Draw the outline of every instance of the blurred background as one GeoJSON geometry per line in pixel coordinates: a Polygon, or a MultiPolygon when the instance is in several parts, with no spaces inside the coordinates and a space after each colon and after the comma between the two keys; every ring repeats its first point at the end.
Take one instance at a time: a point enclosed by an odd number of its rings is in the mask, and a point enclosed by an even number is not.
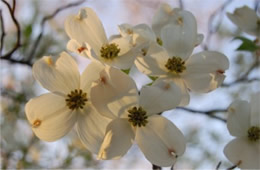
{"type": "MultiPolygon", "coordinates": [[[[19,23],[21,31],[21,46],[13,53],[11,59],[1,59],[1,85],[0,113],[1,143],[1,153],[0,164],[2,169],[31,169],[50,168],[81,169],[85,168],[96,169],[151,169],[152,165],[147,161],[135,144],[121,160],[100,161],[96,159],[96,155],[92,155],[81,143],[73,130],[65,137],[55,142],[50,143],[42,141],[35,137],[25,116],[24,109],[25,103],[31,98],[47,92],[32,78],[31,65],[35,60],[47,55],[58,55],[62,51],[66,50],[66,45],[68,38],[64,30],[64,20],[69,15],[77,13],[80,8],[87,6],[94,9],[104,25],[107,35],[118,34],[117,25],[127,23],[135,25],[142,23],[151,24],[152,18],[160,3],[165,2],[176,8],[180,7],[193,13],[197,20],[198,32],[204,34],[204,39],[202,44],[195,49],[194,53],[205,49],[218,51],[224,53],[230,59],[230,69],[225,73],[227,77],[223,86],[212,92],[203,95],[192,93],[190,103],[187,107],[197,110],[226,109],[233,100],[237,98],[249,100],[252,93],[259,91],[259,84],[260,71],[257,57],[256,52],[235,50],[241,45],[241,40],[234,40],[234,37],[243,36],[253,41],[254,37],[244,33],[235,26],[226,16],[226,12],[232,12],[237,8],[246,5],[260,13],[258,0],[169,0],[86,0],[78,5],[62,10],[42,24],[43,18],[52,14],[59,8],[79,1],[69,0],[17,0],[16,4],[15,15],[19,23]],[[40,42],[36,42],[42,32],[40,42]],[[242,76],[245,80],[238,81],[242,76]]],[[[174,167],[176,169],[215,169],[221,160],[220,170],[233,166],[225,157],[223,153],[224,146],[232,139],[226,127],[226,123],[210,116],[177,109],[165,112],[163,115],[175,123],[181,130],[186,137],[187,147],[185,154],[179,159],[174,167]]],[[[17,30],[6,5],[1,0],[0,5],[1,15],[4,22],[4,29],[6,34],[3,46],[2,54],[6,53],[16,45],[17,37],[17,30]]],[[[130,74],[136,81],[139,87],[149,82],[148,78],[133,69],[130,74]]],[[[87,66],[88,60],[74,54],[81,71],[87,66]]],[[[226,112],[215,113],[215,116],[226,119],[226,112]]],[[[12,0],[6,1],[12,5],[12,0]]]]}

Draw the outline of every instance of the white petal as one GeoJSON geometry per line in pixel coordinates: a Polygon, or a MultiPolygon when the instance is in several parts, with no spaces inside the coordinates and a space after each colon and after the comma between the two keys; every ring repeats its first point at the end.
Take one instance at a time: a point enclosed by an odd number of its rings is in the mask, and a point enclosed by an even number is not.
{"type": "Polygon", "coordinates": [[[132,46],[126,38],[119,37],[121,38],[116,38],[110,41],[112,42],[109,43],[113,43],[117,44],[120,50],[119,56],[113,59],[104,59],[100,57],[100,60],[105,63],[111,66],[113,66],[120,69],[128,69],[133,65],[135,57],[136,57],[137,53],[133,47],[132,49],[132,46]]]}
{"type": "Polygon", "coordinates": [[[40,81],[39,82],[42,86],[50,91],[55,92],[60,92],[65,94],[66,96],[71,90],[78,89],[79,87],[80,77],[77,65],[73,58],[66,53],[64,52],[60,54],[60,55],[55,64],[51,57],[46,57],[46,56],[39,60],[34,63],[33,68],[33,74],[36,80],[40,81]]]}
{"type": "Polygon", "coordinates": [[[82,90],[87,92],[89,94],[92,83],[100,78],[100,73],[105,67],[106,66],[101,63],[96,61],[92,61],[85,69],[82,74],[81,77],[81,84],[80,86],[82,90]]]}
{"type": "Polygon", "coordinates": [[[38,97],[32,99],[26,104],[25,108],[25,112],[28,120],[32,126],[32,129],[36,135],[36,136],[45,141],[53,141],[57,140],[61,138],[69,132],[73,127],[77,119],[77,117],[76,113],[71,111],[66,105],[65,98],[56,95],[51,93],[47,94],[45,94],[38,97]]]}
{"type": "Polygon", "coordinates": [[[181,101],[179,105],[180,106],[185,106],[189,104],[190,100],[189,90],[186,85],[183,79],[179,78],[174,78],[173,80],[176,85],[181,89],[182,97],[181,101]]]}
{"type": "Polygon", "coordinates": [[[181,95],[181,89],[177,86],[176,86],[172,80],[165,80],[159,79],[154,82],[152,86],[145,86],[141,89],[140,96],[140,104],[148,114],[157,114],[174,108],[179,105],[182,96],[181,95]]]}
{"type": "Polygon", "coordinates": [[[252,126],[256,126],[260,127],[260,103],[259,105],[260,101],[260,92],[253,94],[251,98],[250,104],[251,110],[251,116],[250,114],[251,118],[250,117],[251,121],[250,125],[252,126]]]}
{"type": "Polygon", "coordinates": [[[133,33],[133,26],[129,24],[125,23],[123,24],[118,25],[118,29],[120,33],[120,35],[124,37],[128,37],[129,35],[133,33]]]}
{"type": "Polygon", "coordinates": [[[236,100],[229,106],[228,113],[229,111],[227,122],[227,126],[229,131],[232,136],[243,137],[243,136],[247,136],[247,132],[250,126],[250,111],[251,111],[249,103],[247,101],[237,100],[236,100]]]}
{"type": "Polygon", "coordinates": [[[156,76],[162,76],[167,74],[167,69],[165,66],[166,63],[169,58],[168,53],[161,47],[156,43],[152,43],[147,52],[146,56],[138,57],[136,58],[135,63],[135,64],[139,71],[147,75],[156,76]]]}
{"type": "Polygon", "coordinates": [[[70,51],[78,54],[85,57],[89,57],[87,55],[87,50],[88,50],[85,44],[83,43],[84,44],[79,44],[76,40],[72,39],[67,43],[67,49],[70,51]]]}
{"type": "Polygon", "coordinates": [[[107,126],[106,133],[105,137],[99,152],[98,157],[100,159],[118,159],[126,154],[129,149],[132,145],[135,136],[134,132],[127,119],[115,119],[107,126]]]}
{"type": "Polygon", "coordinates": [[[66,21],[65,22],[65,30],[68,35],[71,39],[75,39],[77,41],[81,44],[84,43],[88,43],[94,50],[97,53],[100,49],[103,44],[107,43],[107,40],[105,32],[102,24],[100,20],[94,11],[90,8],[84,8],[79,11],[78,15],[74,15],[67,17],[66,21]]]}
{"type": "Polygon", "coordinates": [[[114,44],[118,45],[118,47],[120,50],[119,55],[122,55],[126,53],[130,50],[132,46],[131,45],[127,39],[122,37],[118,37],[113,39],[108,43],[112,44],[110,43],[116,43],[114,44]]]}
{"type": "Polygon", "coordinates": [[[259,156],[260,158],[260,143],[258,142],[251,142],[244,138],[236,138],[227,144],[224,149],[225,156],[235,165],[236,165],[240,162],[241,163],[237,166],[240,168],[245,169],[260,169],[259,156]]]}
{"type": "Polygon", "coordinates": [[[226,56],[221,53],[212,51],[205,51],[198,53],[191,56],[186,62],[186,70],[182,75],[182,76],[185,81],[185,82],[189,89],[196,92],[208,92],[215,89],[221,85],[225,77],[226,76],[222,74],[229,68],[229,62],[226,56]]]}
{"type": "Polygon", "coordinates": [[[127,38],[130,43],[131,41],[132,46],[140,45],[147,42],[152,41],[156,42],[156,37],[152,29],[146,24],[139,24],[135,26],[132,26],[128,24],[122,24],[117,27],[119,27],[120,35],[121,33],[122,37],[127,38]]]}
{"type": "Polygon", "coordinates": [[[166,25],[170,23],[174,23],[176,19],[179,9],[172,9],[172,8],[169,4],[165,3],[162,3],[158,9],[155,13],[152,20],[152,28],[157,36],[158,37],[160,37],[161,33],[161,29],[166,25]]]}
{"type": "Polygon", "coordinates": [[[260,32],[257,23],[259,19],[256,14],[256,13],[252,8],[251,10],[248,6],[244,6],[240,8],[238,8],[236,9],[233,14],[229,13],[227,13],[227,15],[231,21],[235,24],[241,29],[246,32],[253,35],[259,36],[260,34],[260,32]]]}
{"type": "Polygon", "coordinates": [[[177,157],[183,155],[186,146],[184,137],[180,130],[171,122],[165,118],[161,116],[156,115],[148,118],[148,124],[144,127],[137,128],[136,133],[136,140],[138,145],[144,154],[147,159],[153,164],[160,166],[172,166],[176,161],[177,157]]]}
{"type": "Polygon", "coordinates": [[[180,57],[184,60],[185,60],[191,55],[197,40],[197,33],[193,32],[195,31],[190,31],[190,28],[182,28],[181,26],[177,26],[170,24],[162,28],[161,35],[163,43],[163,47],[165,47],[170,56],[173,57],[173,56],[180,57]]]}
{"type": "Polygon", "coordinates": [[[156,41],[156,37],[155,34],[151,28],[146,24],[138,24],[140,25],[136,25],[133,29],[134,29],[134,33],[136,33],[138,35],[134,41],[136,45],[137,44],[138,44],[149,41],[156,41]]]}
{"type": "Polygon", "coordinates": [[[98,111],[105,116],[111,118],[120,117],[122,113],[127,113],[127,110],[133,106],[136,106],[138,102],[138,94],[136,86],[134,81],[126,74],[119,70],[112,67],[108,67],[107,69],[102,71],[100,74],[100,79],[96,82],[95,83],[91,89],[90,94],[91,99],[93,104],[98,111]]]}
{"type": "Polygon", "coordinates": [[[116,58],[112,60],[106,60],[105,63],[109,65],[120,69],[125,69],[123,70],[131,68],[133,66],[136,54],[133,50],[130,50],[129,52],[123,55],[119,56],[116,58]]]}
{"type": "Polygon", "coordinates": [[[77,124],[77,130],[79,137],[86,148],[93,153],[98,154],[100,148],[102,143],[105,136],[105,134],[106,128],[111,119],[108,119],[102,116],[98,113],[96,111],[93,107],[93,106],[89,104],[85,108],[85,109],[81,111],[77,124]]]}

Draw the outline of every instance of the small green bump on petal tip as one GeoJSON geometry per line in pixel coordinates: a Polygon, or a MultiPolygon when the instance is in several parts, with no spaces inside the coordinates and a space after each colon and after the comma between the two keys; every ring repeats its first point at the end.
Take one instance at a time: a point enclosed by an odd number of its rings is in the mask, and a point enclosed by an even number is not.
{"type": "Polygon", "coordinates": [[[163,44],[163,42],[158,36],[156,40],[157,42],[161,47],[163,44]]]}
{"type": "Polygon", "coordinates": [[[118,57],[120,50],[120,49],[117,44],[113,43],[109,44],[107,44],[102,46],[100,50],[101,56],[102,58],[109,59],[113,59],[117,57],[118,57]]]}
{"type": "Polygon", "coordinates": [[[147,54],[147,49],[143,48],[142,50],[141,48],[141,52],[143,56],[146,56],[147,54]]]}
{"type": "Polygon", "coordinates": [[[171,59],[170,57],[165,65],[166,68],[171,72],[175,74],[179,74],[183,72],[185,69],[186,71],[185,61],[184,61],[179,57],[172,57],[171,59]]]}

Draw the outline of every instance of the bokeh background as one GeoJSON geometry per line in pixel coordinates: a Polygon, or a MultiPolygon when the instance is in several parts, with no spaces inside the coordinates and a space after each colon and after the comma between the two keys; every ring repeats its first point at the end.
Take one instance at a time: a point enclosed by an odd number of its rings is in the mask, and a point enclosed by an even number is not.
{"type": "MultiPolygon", "coordinates": [[[[35,47],[34,45],[39,34],[42,30],[41,22],[43,17],[51,14],[61,7],[77,1],[71,0],[17,0],[15,15],[21,27],[22,46],[11,56],[16,60],[24,60],[31,58],[32,63],[43,56],[56,55],[65,50],[68,37],[64,30],[64,20],[69,15],[77,13],[80,8],[87,6],[94,9],[104,25],[107,35],[118,34],[117,25],[127,23],[135,25],[142,23],[150,24],[155,11],[161,3],[166,2],[173,7],[180,7],[193,13],[197,20],[198,32],[204,34],[204,42],[196,48],[194,53],[205,49],[218,51],[223,53],[230,59],[230,68],[226,73],[225,85],[207,94],[200,94],[192,93],[191,102],[187,107],[202,111],[214,109],[226,109],[233,99],[240,98],[248,100],[252,94],[259,90],[260,81],[246,81],[229,85],[247,71],[256,61],[256,54],[250,52],[236,51],[237,47],[242,43],[238,40],[234,40],[235,36],[241,35],[253,40],[253,37],[241,32],[227,17],[225,12],[232,12],[237,8],[246,5],[257,10],[259,16],[259,0],[142,0],[86,0],[80,5],[63,10],[45,23],[42,39],[35,50],[35,54],[31,57],[31,52],[35,47]]],[[[74,130],[63,138],[55,142],[50,143],[39,140],[32,132],[24,112],[24,105],[31,98],[46,92],[32,77],[31,67],[27,64],[17,63],[1,59],[1,86],[1,107],[0,111],[1,145],[1,160],[0,164],[2,169],[37,169],[44,168],[85,169],[151,169],[152,165],[144,157],[135,144],[121,160],[101,161],[85,149],[77,137],[74,130]]],[[[182,110],[172,110],[164,113],[163,115],[173,121],[186,137],[187,147],[185,154],[180,158],[174,167],[176,169],[215,169],[221,160],[220,170],[233,166],[225,157],[223,153],[224,146],[232,139],[226,127],[226,123],[206,115],[194,113],[182,110]]],[[[4,3],[0,1],[0,8],[3,17],[6,35],[2,54],[12,49],[16,41],[16,28],[4,3]]],[[[136,81],[139,87],[149,82],[148,78],[133,69],[130,74],[136,81]]],[[[73,54],[79,65],[81,72],[90,61],[86,59],[73,54]]],[[[252,69],[248,75],[248,79],[259,78],[260,72],[259,66],[252,69]]],[[[215,115],[225,119],[226,112],[220,112],[215,115]]],[[[8,0],[9,4],[13,2],[8,0]]]]}

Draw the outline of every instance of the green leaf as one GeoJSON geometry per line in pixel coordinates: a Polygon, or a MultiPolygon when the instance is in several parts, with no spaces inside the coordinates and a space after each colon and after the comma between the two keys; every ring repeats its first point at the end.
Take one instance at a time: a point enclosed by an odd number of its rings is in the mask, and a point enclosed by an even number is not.
{"type": "Polygon", "coordinates": [[[240,51],[248,51],[253,52],[257,50],[258,49],[260,48],[255,44],[255,42],[251,40],[244,37],[235,37],[234,40],[238,39],[242,41],[242,44],[235,50],[240,51]]]}
{"type": "Polygon", "coordinates": [[[131,69],[124,69],[126,70],[122,69],[120,70],[124,72],[124,73],[129,74],[130,70],[131,69]]]}
{"type": "Polygon", "coordinates": [[[32,30],[32,25],[30,24],[26,26],[24,30],[24,34],[26,38],[29,38],[31,36],[32,30]]]}
{"type": "Polygon", "coordinates": [[[153,81],[151,83],[147,84],[147,86],[151,86],[154,82],[154,81],[158,79],[158,77],[152,76],[147,76],[153,81]]]}
{"type": "Polygon", "coordinates": [[[154,81],[158,79],[158,77],[153,76],[149,76],[150,79],[154,81]]]}

